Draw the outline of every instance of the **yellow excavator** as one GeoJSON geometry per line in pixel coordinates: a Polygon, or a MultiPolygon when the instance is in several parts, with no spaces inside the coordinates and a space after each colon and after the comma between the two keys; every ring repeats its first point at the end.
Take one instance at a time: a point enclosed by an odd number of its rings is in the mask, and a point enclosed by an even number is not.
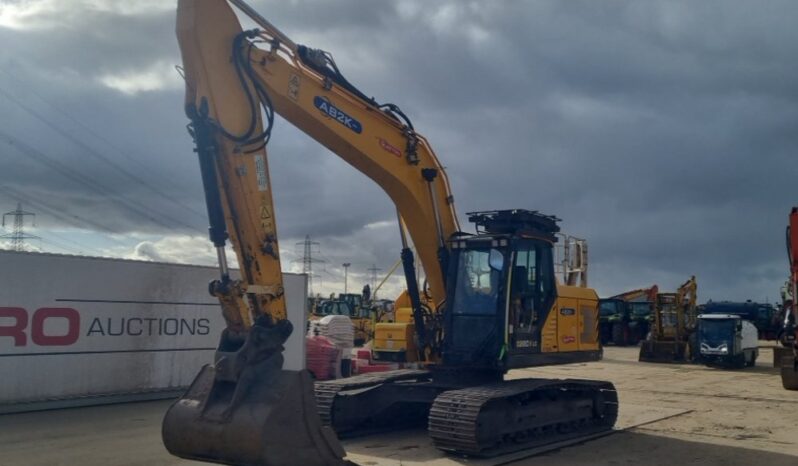
{"type": "Polygon", "coordinates": [[[617,417],[618,403],[614,385],[605,381],[544,379],[503,380],[509,369],[599,360],[597,293],[591,289],[557,284],[552,255],[558,218],[520,209],[473,212],[468,219],[476,225],[476,235],[461,232],[446,174],[426,139],[416,132],[409,118],[395,104],[382,104],[364,94],[343,77],[330,53],[296,44],[241,0],[178,0],[177,29],[186,86],[185,108],[199,160],[210,224],[209,233],[218,255],[220,278],[210,283],[210,292],[219,299],[226,323],[212,364],[205,366],[184,395],[170,407],[163,421],[163,442],[170,452],[180,457],[229,464],[254,465],[323,465],[346,464],[338,436],[424,424],[437,448],[462,455],[489,456],[611,430],[617,417]],[[412,333],[421,367],[314,383],[306,370],[283,370],[283,345],[294,329],[287,318],[266,148],[274,123],[277,113],[378,184],[396,205],[402,246],[401,257],[412,314],[412,333]],[[241,279],[230,278],[224,246],[229,239],[236,251],[241,279]],[[411,241],[429,286],[422,300],[411,241]],[[258,29],[243,31],[230,4],[258,25],[258,29]]]}
{"type": "Polygon", "coordinates": [[[676,292],[664,293],[657,293],[652,318],[650,337],[640,343],[639,362],[692,362],[697,353],[695,334],[697,318],[697,282],[694,275],[679,287],[676,292]]]}

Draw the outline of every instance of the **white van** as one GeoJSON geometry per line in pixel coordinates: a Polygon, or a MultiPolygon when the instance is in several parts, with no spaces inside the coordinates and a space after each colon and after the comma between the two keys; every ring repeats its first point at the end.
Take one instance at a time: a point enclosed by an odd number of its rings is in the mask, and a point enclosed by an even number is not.
{"type": "Polygon", "coordinates": [[[700,350],[699,355],[701,362],[710,367],[737,368],[754,366],[758,355],[758,330],[750,321],[742,319],[739,315],[723,314],[700,314],[698,318],[698,342],[700,350]]]}

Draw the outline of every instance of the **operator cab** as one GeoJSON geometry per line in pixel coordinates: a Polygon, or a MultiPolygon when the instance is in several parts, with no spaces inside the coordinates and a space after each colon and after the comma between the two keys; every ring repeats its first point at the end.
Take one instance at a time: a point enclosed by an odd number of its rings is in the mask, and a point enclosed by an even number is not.
{"type": "Polygon", "coordinates": [[[599,303],[599,315],[606,318],[623,314],[623,309],[626,303],[622,300],[617,298],[602,298],[599,303]]]}
{"type": "Polygon", "coordinates": [[[541,352],[541,329],[556,298],[557,290],[553,259],[553,247],[558,230],[557,218],[526,210],[503,210],[469,213],[469,220],[477,226],[477,235],[463,236],[451,240],[445,320],[444,365],[506,371],[514,355],[541,352]]]}
{"type": "Polygon", "coordinates": [[[631,313],[634,317],[643,318],[650,318],[652,311],[653,303],[649,301],[642,301],[638,302],[632,302],[628,303],[631,313]]]}
{"type": "Polygon", "coordinates": [[[323,317],[331,315],[341,315],[349,317],[353,317],[353,311],[351,306],[346,301],[334,300],[325,300],[316,309],[314,315],[318,317],[323,317]]]}
{"type": "Polygon", "coordinates": [[[659,293],[657,297],[657,304],[660,310],[660,324],[662,327],[661,331],[663,335],[670,336],[678,335],[681,330],[680,327],[680,315],[679,308],[680,304],[676,293],[659,293]]]}

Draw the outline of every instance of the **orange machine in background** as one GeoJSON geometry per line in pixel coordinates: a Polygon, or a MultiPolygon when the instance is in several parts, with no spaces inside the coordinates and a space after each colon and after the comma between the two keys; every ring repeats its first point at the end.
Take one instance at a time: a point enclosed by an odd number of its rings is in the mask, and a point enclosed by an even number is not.
{"type": "Polygon", "coordinates": [[[788,258],[790,265],[790,274],[788,294],[791,295],[791,299],[785,300],[786,312],[792,316],[787,318],[785,341],[792,347],[792,354],[784,355],[781,360],[781,377],[784,388],[790,390],[798,390],[798,325],[798,305],[796,301],[798,294],[798,207],[793,207],[789,217],[789,224],[787,228],[786,235],[788,258]]]}

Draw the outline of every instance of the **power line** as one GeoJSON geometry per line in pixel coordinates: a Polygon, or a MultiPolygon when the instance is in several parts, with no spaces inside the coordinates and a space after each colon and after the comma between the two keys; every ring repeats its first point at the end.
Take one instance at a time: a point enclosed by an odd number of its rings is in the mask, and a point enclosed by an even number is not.
{"type": "MultiPolygon", "coordinates": [[[[322,253],[321,249],[319,247],[318,254],[322,259],[320,262],[325,263],[331,263],[334,262],[330,260],[326,255],[322,253]]],[[[323,272],[332,277],[336,278],[340,278],[340,275],[336,275],[330,272],[326,269],[325,265],[322,270],[323,272]]]]}
{"type": "Polygon", "coordinates": [[[83,255],[83,251],[76,249],[73,247],[67,246],[63,244],[50,239],[38,238],[42,243],[49,244],[58,248],[64,250],[74,253],[78,255],[83,255]]]}
{"type": "MultiPolygon", "coordinates": [[[[40,210],[42,210],[59,220],[69,225],[82,229],[87,225],[110,234],[117,234],[120,233],[100,223],[71,213],[63,207],[56,208],[51,206],[45,202],[32,197],[28,194],[24,195],[15,189],[7,186],[6,187],[0,186],[0,192],[4,192],[12,198],[32,205],[40,210]]],[[[127,244],[112,237],[106,237],[107,239],[120,245],[125,245],[127,244]]]]}
{"type": "MultiPolygon", "coordinates": [[[[111,190],[68,167],[64,164],[25,144],[0,130],[0,138],[4,139],[6,143],[40,163],[56,171],[62,175],[83,186],[89,189],[100,196],[105,198],[126,210],[169,230],[175,230],[175,228],[153,217],[149,212],[152,212],[149,208],[136,201],[122,198],[111,190]]],[[[200,232],[194,227],[172,219],[171,220],[175,223],[193,231],[200,232]]]]}
{"type": "Polygon", "coordinates": [[[4,138],[6,143],[32,158],[37,162],[57,172],[76,183],[90,190],[99,196],[107,198],[122,208],[142,217],[164,228],[171,229],[174,228],[152,217],[145,212],[147,208],[134,201],[126,201],[107,188],[93,180],[73,170],[62,163],[0,131],[0,138],[4,138]]]}
{"type": "MultiPolygon", "coordinates": [[[[44,98],[41,94],[30,88],[26,88],[26,91],[39,99],[39,101],[51,108],[73,123],[80,127],[89,134],[109,147],[113,149],[131,163],[134,164],[144,171],[149,172],[149,176],[159,178],[165,182],[172,182],[159,172],[153,170],[142,163],[135,157],[101,134],[95,131],[90,127],[63,109],[44,98]]],[[[182,203],[176,199],[171,199],[174,203],[197,215],[205,221],[207,213],[196,210],[189,206],[182,203]]],[[[10,77],[19,83],[23,83],[17,76],[7,70],[0,69],[0,72],[10,77]]]]}
{"type": "MultiPolygon", "coordinates": [[[[35,239],[45,243],[50,244],[64,250],[76,252],[81,255],[82,251],[56,241],[42,238],[39,236],[29,234],[24,232],[25,217],[30,217],[35,220],[36,213],[25,211],[22,208],[22,203],[18,201],[16,210],[3,214],[2,224],[5,228],[6,222],[6,218],[10,216],[14,217],[13,226],[13,232],[9,234],[0,235],[0,238],[10,238],[12,243],[12,250],[17,251],[25,251],[25,239],[35,239]]],[[[79,244],[69,239],[51,232],[49,234],[58,237],[65,241],[70,242],[82,248],[86,249],[85,245],[79,244]]]]}
{"type": "Polygon", "coordinates": [[[70,243],[76,247],[81,249],[77,250],[71,247],[65,247],[63,243],[58,247],[71,249],[78,252],[80,254],[84,254],[83,250],[84,251],[88,251],[96,253],[95,254],[100,256],[105,255],[105,252],[92,246],[89,246],[73,240],[63,235],[56,233],[52,231],[47,231],[46,235],[48,238],[47,240],[40,238],[43,242],[51,241],[48,237],[53,236],[59,238],[59,242],[65,242],[70,243]]]}
{"type": "Polygon", "coordinates": [[[180,202],[173,197],[165,193],[145,180],[134,174],[109,158],[100,153],[70,133],[61,129],[43,116],[4,90],[0,89],[1,94],[48,127],[81,148],[88,155],[109,165],[129,179],[170,202],[179,206],[187,210],[204,219],[205,215],[186,205],[180,202]]]}

